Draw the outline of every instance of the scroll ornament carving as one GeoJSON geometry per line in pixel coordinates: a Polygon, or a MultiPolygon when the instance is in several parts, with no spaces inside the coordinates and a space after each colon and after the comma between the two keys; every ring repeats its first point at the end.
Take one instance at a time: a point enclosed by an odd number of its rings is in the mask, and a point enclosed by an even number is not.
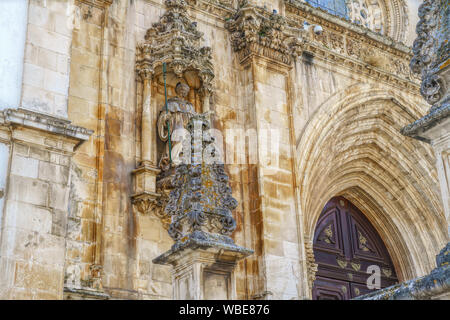
{"type": "Polygon", "coordinates": [[[146,195],[139,197],[133,198],[133,204],[135,208],[139,213],[144,215],[153,214],[161,220],[163,227],[167,230],[169,227],[171,220],[169,215],[167,215],[163,209],[168,201],[168,197],[166,193],[160,190],[157,190],[161,192],[156,196],[146,195]]]}
{"type": "Polygon", "coordinates": [[[433,105],[432,110],[435,109],[441,105],[442,100],[447,100],[448,104],[448,97],[445,97],[446,92],[447,80],[440,72],[448,61],[450,57],[450,46],[448,42],[449,31],[448,28],[448,22],[445,24],[446,14],[442,6],[449,5],[441,0],[424,0],[423,4],[419,8],[419,21],[417,25],[416,30],[418,36],[414,42],[413,47],[413,57],[410,63],[411,70],[416,74],[420,74],[422,78],[421,93],[428,103],[433,105]]]}
{"type": "Polygon", "coordinates": [[[228,182],[229,178],[225,172],[224,164],[214,160],[209,163],[206,159],[215,159],[206,157],[206,153],[214,153],[214,147],[210,148],[213,143],[213,138],[207,133],[210,128],[207,114],[196,114],[191,118],[187,128],[191,136],[190,153],[184,149],[183,153],[192,155],[190,164],[182,163],[175,167],[171,183],[172,189],[167,203],[164,209],[164,213],[172,218],[168,232],[174,241],[183,242],[190,238],[223,242],[231,245],[235,242],[228,236],[236,229],[236,223],[232,216],[232,211],[236,208],[238,203],[232,196],[232,192],[228,182]]]}

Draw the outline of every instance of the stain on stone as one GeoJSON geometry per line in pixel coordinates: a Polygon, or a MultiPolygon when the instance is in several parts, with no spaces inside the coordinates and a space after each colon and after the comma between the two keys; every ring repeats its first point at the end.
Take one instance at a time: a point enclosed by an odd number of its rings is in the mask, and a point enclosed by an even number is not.
{"type": "Polygon", "coordinates": [[[302,56],[304,60],[304,63],[308,65],[313,65],[314,61],[314,55],[312,53],[308,52],[304,51],[306,52],[303,52],[302,56]]]}

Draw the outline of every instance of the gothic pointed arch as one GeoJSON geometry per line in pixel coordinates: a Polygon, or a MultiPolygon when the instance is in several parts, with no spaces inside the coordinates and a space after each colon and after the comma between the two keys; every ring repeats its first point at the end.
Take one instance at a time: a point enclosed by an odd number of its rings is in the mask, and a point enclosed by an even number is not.
{"type": "Polygon", "coordinates": [[[434,166],[434,155],[430,147],[405,138],[399,133],[402,126],[410,122],[424,112],[423,108],[410,101],[405,101],[400,93],[366,85],[355,85],[337,94],[324,103],[312,117],[297,144],[298,182],[300,189],[301,208],[304,218],[306,238],[311,240],[322,209],[330,198],[337,195],[345,197],[365,213],[368,219],[385,241],[387,249],[398,271],[398,276],[400,281],[423,275],[434,267],[435,248],[441,247],[446,241],[445,219],[436,182],[437,176],[434,166]],[[436,230],[432,235],[424,230],[436,230]]]}

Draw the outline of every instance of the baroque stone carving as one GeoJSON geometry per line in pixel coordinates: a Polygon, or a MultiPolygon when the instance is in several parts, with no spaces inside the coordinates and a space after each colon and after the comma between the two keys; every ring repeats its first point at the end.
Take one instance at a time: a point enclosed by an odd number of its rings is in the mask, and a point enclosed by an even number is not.
{"type": "Polygon", "coordinates": [[[235,242],[228,236],[237,228],[231,212],[237,207],[237,201],[232,197],[231,190],[228,184],[229,179],[224,169],[224,164],[214,160],[214,147],[210,148],[214,140],[207,132],[210,128],[209,122],[206,115],[193,115],[187,127],[191,137],[188,144],[182,145],[190,148],[191,159],[190,163],[182,163],[175,167],[175,173],[171,180],[173,188],[170,193],[168,202],[164,209],[165,213],[171,217],[172,221],[169,228],[169,235],[176,241],[184,242],[189,238],[205,240],[211,239],[230,244],[235,242]]]}
{"type": "Polygon", "coordinates": [[[308,240],[305,243],[306,256],[306,260],[308,277],[308,283],[310,288],[312,288],[314,281],[316,278],[315,276],[318,270],[318,265],[315,261],[313,246],[313,245],[312,241],[308,240]]]}
{"type": "Polygon", "coordinates": [[[421,75],[422,80],[421,93],[429,104],[433,105],[433,109],[437,108],[444,98],[448,101],[448,96],[444,97],[448,83],[448,75],[441,75],[442,67],[448,60],[450,56],[450,46],[448,42],[449,35],[448,22],[448,13],[443,8],[445,0],[440,1],[425,0],[423,4],[419,7],[419,21],[417,25],[416,30],[418,36],[414,42],[413,49],[414,56],[411,61],[410,66],[413,72],[421,75]]]}
{"type": "MultiPolygon", "coordinates": [[[[140,167],[134,171],[135,186],[135,193],[132,197],[133,204],[137,211],[143,214],[153,212],[160,219],[167,229],[170,223],[170,218],[163,209],[168,200],[168,194],[171,189],[170,182],[173,174],[173,170],[168,174],[156,177],[160,171],[158,166],[165,172],[171,167],[168,144],[158,164],[156,160],[156,133],[153,127],[153,112],[150,111],[151,89],[150,83],[154,77],[163,74],[162,66],[166,62],[168,72],[174,73],[180,79],[188,72],[193,71],[199,80],[200,86],[199,90],[204,98],[203,108],[209,109],[209,98],[212,92],[212,81],[214,77],[213,67],[210,47],[201,46],[203,39],[203,33],[197,30],[197,23],[191,20],[187,11],[188,3],[184,0],[165,0],[166,11],[160,18],[146,33],[144,42],[138,44],[136,52],[136,69],[138,77],[143,83],[142,132],[141,150],[142,163],[140,167]]],[[[195,114],[193,105],[185,100],[190,87],[180,82],[176,89],[177,96],[168,100],[168,113],[163,109],[157,121],[159,139],[166,142],[175,130],[185,128],[191,116],[195,114]],[[170,126],[170,132],[168,132],[168,122],[170,126]]],[[[182,145],[176,141],[172,148],[174,165],[179,165],[178,158],[182,145]]]]}
{"type": "Polygon", "coordinates": [[[450,97],[448,88],[450,83],[450,69],[449,65],[450,53],[450,45],[448,41],[450,34],[449,22],[448,18],[449,14],[448,3],[443,0],[435,1],[425,0],[419,8],[419,21],[417,25],[416,30],[418,36],[413,45],[413,56],[410,63],[411,70],[422,77],[421,93],[428,103],[432,105],[428,114],[411,124],[401,129],[402,134],[408,136],[427,142],[431,142],[421,134],[427,131],[438,124],[443,122],[450,116],[450,97]]]}
{"type": "Polygon", "coordinates": [[[271,13],[261,8],[254,6],[245,3],[236,13],[226,20],[226,27],[231,33],[231,40],[234,51],[239,52],[241,62],[252,54],[263,56],[288,65],[292,63],[294,57],[298,56],[301,50],[301,45],[304,41],[305,29],[297,28],[293,28],[288,25],[285,17],[278,14],[275,10],[271,13]]]}
{"type": "Polygon", "coordinates": [[[169,70],[173,71],[178,77],[182,77],[184,72],[190,70],[196,70],[202,81],[202,87],[207,90],[211,91],[211,85],[214,75],[211,53],[211,48],[206,46],[201,46],[203,33],[197,30],[197,24],[190,19],[187,12],[187,4],[185,0],[166,0],[165,5],[167,10],[161,17],[159,22],[153,24],[151,28],[146,33],[144,42],[139,44],[137,48],[137,72],[140,77],[147,77],[151,76],[155,73],[161,73],[162,63],[167,63],[169,70]]]}

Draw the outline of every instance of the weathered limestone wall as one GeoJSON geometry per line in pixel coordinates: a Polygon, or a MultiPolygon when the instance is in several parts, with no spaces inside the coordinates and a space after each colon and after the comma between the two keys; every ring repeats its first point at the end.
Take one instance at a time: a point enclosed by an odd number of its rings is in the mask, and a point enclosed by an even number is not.
{"type": "MultiPolygon", "coordinates": [[[[329,198],[349,188],[347,181],[329,195],[319,196],[315,181],[306,188],[292,177],[301,155],[298,150],[301,139],[315,141],[320,138],[320,130],[310,125],[316,117],[334,119],[329,110],[339,104],[335,99],[359,93],[362,101],[371,96],[371,90],[392,92],[376,98],[378,102],[371,104],[371,117],[379,117],[381,110],[392,108],[391,98],[397,97],[409,103],[399,107],[407,110],[404,124],[424,110],[418,94],[380,84],[364,75],[309,56],[302,57],[291,69],[280,70],[261,61],[245,66],[241,65],[231,47],[229,35],[221,18],[200,10],[191,10],[192,19],[198,22],[198,29],[205,33],[205,43],[211,46],[216,76],[213,109],[216,113],[215,126],[224,132],[231,128],[263,130],[270,128],[280,130],[280,161],[273,172],[266,173],[263,165],[230,164],[226,167],[230,175],[233,194],[240,204],[235,212],[238,228],[234,235],[235,243],[255,250],[255,254],[239,264],[236,275],[237,293],[240,298],[267,297],[288,299],[309,296],[307,251],[304,247],[313,230],[317,213],[329,198]]],[[[73,203],[78,203],[70,213],[73,225],[73,257],[68,257],[68,265],[78,264],[81,271],[78,286],[89,285],[92,278],[91,264],[103,264],[103,288],[115,297],[161,299],[172,298],[170,268],[151,264],[151,259],[170,248],[171,242],[160,220],[154,216],[143,216],[133,211],[129,199],[131,187],[130,173],[140,158],[140,127],[141,85],[135,86],[134,55],[137,42],[142,41],[146,30],[157,20],[164,9],[162,1],[112,2],[108,9],[91,9],[92,17],[80,20],[80,28],[74,30],[72,52],[71,72],[79,76],[70,79],[69,117],[79,125],[95,130],[94,138],[80,148],[74,160],[73,203]],[[107,10],[108,18],[102,23],[98,11],[107,10]]],[[[408,203],[395,210],[398,215],[394,221],[373,222],[388,239],[393,256],[399,256],[414,246],[412,239],[400,249],[393,249],[395,241],[402,238],[404,227],[399,227],[391,238],[383,228],[389,223],[396,223],[408,210],[430,212],[428,229],[441,229],[431,216],[441,214],[437,190],[427,191],[429,208],[410,203],[419,193],[413,190],[406,196],[403,185],[395,186],[397,195],[408,203]]],[[[356,140],[350,139],[330,157],[322,158],[331,147],[319,143],[323,151],[315,161],[315,170],[306,175],[332,170],[352,154],[347,148],[352,142],[371,138],[375,140],[385,125],[372,127],[374,119],[363,126],[374,129],[374,134],[364,136],[355,124],[349,127],[356,140]]],[[[416,255],[398,263],[414,267],[399,267],[407,278],[430,270],[434,256],[443,240],[439,231],[435,239],[422,236],[431,248],[418,247],[412,250],[416,255]],[[429,253],[429,260],[418,260],[420,249],[429,253]]],[[[347,192],[352,201],[359,203],[375,217],[381,211],[389,215],[395,209],[385,200],[381,203],[368,202],[356,192],[347,192]]],[[[433,155],[426,147],[422,147],[424,160],[417,160],[430,177],[422,183],[423,190],[428,190],[436,178],[433,155]]],[[[152,82],[152,107],[159,111],[164,102],[162,79],[152,82]]],[[[342,125],[347,127],[357,112],[367,107],[363,101],[353,112],[342,114],[342,125]]],[[[415,218],[402,223],[411,227],[424,219],[415,218]]],[[[199,108],[199,98],[191,91],[190,100],[199,108]]],[[[83,17],[90,6],[81,4],[83,17]]],[[[391,170],[396,165],[390,164],[379,170],[391,170]]],[[[169,96],[173,95],[173,84],[169,84],[169,96]]],[[[401,146],[403,141],[398,139],[393,148],[401,146]]],[[[319,190],[329,190],[323,184],[319,190]]],[[[370,154],[381,150],[373,148],[370,154]]],[[[314,156],[318,149],[311,149],[314,156]]],[[[395,117],[388,123],[395,123],[395,117]]]]}
{"type": "Polygon", "coordinates": [[[59,0],[48,1],[36,0],[30,0],[28,10],[28,20],[25,53],[25,58],[23,69],[22,107],[32,110],[67,118],[67,104],[69,81],[69,66],[70,50],[72,39],[72,30],[74,17],[73,6],[73,1],[59,0]]]}
{"type": "MultiPolygon", "coordinates": [[[[233,238],[238,245],[255,250],[254,254],[239,264],[236,270],[237,297],[241,299],[264,298],[288,299],[309,298],[311,276],[310,242],[319,213],[332,196],[343,195],[357,205],[368,217],[385,241],[401,281],[424,274],[433,268],[435,255],[446,241],[445,219],[437,183],[434,154],[430,147],[407,139],[398,133],[401,127],[424,114],[427,110],[416,85],[406,88],[394,79],[375,78],[330,56],[328,62],[316,54],[303,54],[291,67],[260,56],[242,62],[233,50],[223,15],[190,6],[190,15],[204,34],[205,44],[211,46],[216,78],[211,108],[215,112],[214,125],[226,135],[228,129],[238,129],[240,134],[262,133],[270,129],[279,135],[279,156],[267,164],[261,156],[249,164],[250,150],[256,150],[260,156],[269,140],[261,136],[237,154],[246,161],[227,165],[233,196],[240,203],[234,214],[238,226],[233,238]]],[[[71,161],[73,142],[63,137],[24,129],[15,131],[13,144],[8,129],[0,129],[0,170],[11,167],[6,175],[0,171],[0,210],[4,206],[0,227],[0,298],[63,298],[63,289],[87,297],[95,290],[109,294],[112,298],[145,299],[169,299],[173,297],[170,267],[152,264],[152,259],[169,249],[172,242],[163,223],[155,215],[143,215],[133,209],[130,197],[133,189],[131,173],[140,161],[142,86],[137,80],[135,70],[136,45],[143,40],[146,30],[158,20],[164,9],[163,0],[80,0],[74,1],[50,0],[44,1],[30,0],[25,56],[22,107],[67,118],[74,124],[94,131],[90,139],[79,146],[71,161]],[[2,187],[6,192],[6,198],[1,196],[2,187]]],[[[151,107],[159,111],[165,101],[162,79],[155,79],[152,83],[151,107]]],[[[200,96],[192,90],[189,100],[201,111],[200,96]]],[[[174,79],[169,79],[169,96],[173,96],[174,79]]],[[[270,4],[283,12],[284,1],[270,4]]],[[[235,142],[224,145],[225,152],[236,147],[235,142]]]]}
{"type": "MultiPolygon", "coordinates": [[[[0,298],[5,299],[61,299],[63,286],[65,245],[69,188],[69,169],[74,147],[79,143],[81,136],[77,133],[78,129],[65,122],[22,110],[16,111],[8,110],[0,115],[2,139],[9,143],[10,151],[9,169],[6,181],[6,196],[3,206],[0,245],[0,298]]],[[[3,170],[6,163],[2,158],[3,170]]],[[[4,176],[1,184],[5,182],[4,176]]]]}

